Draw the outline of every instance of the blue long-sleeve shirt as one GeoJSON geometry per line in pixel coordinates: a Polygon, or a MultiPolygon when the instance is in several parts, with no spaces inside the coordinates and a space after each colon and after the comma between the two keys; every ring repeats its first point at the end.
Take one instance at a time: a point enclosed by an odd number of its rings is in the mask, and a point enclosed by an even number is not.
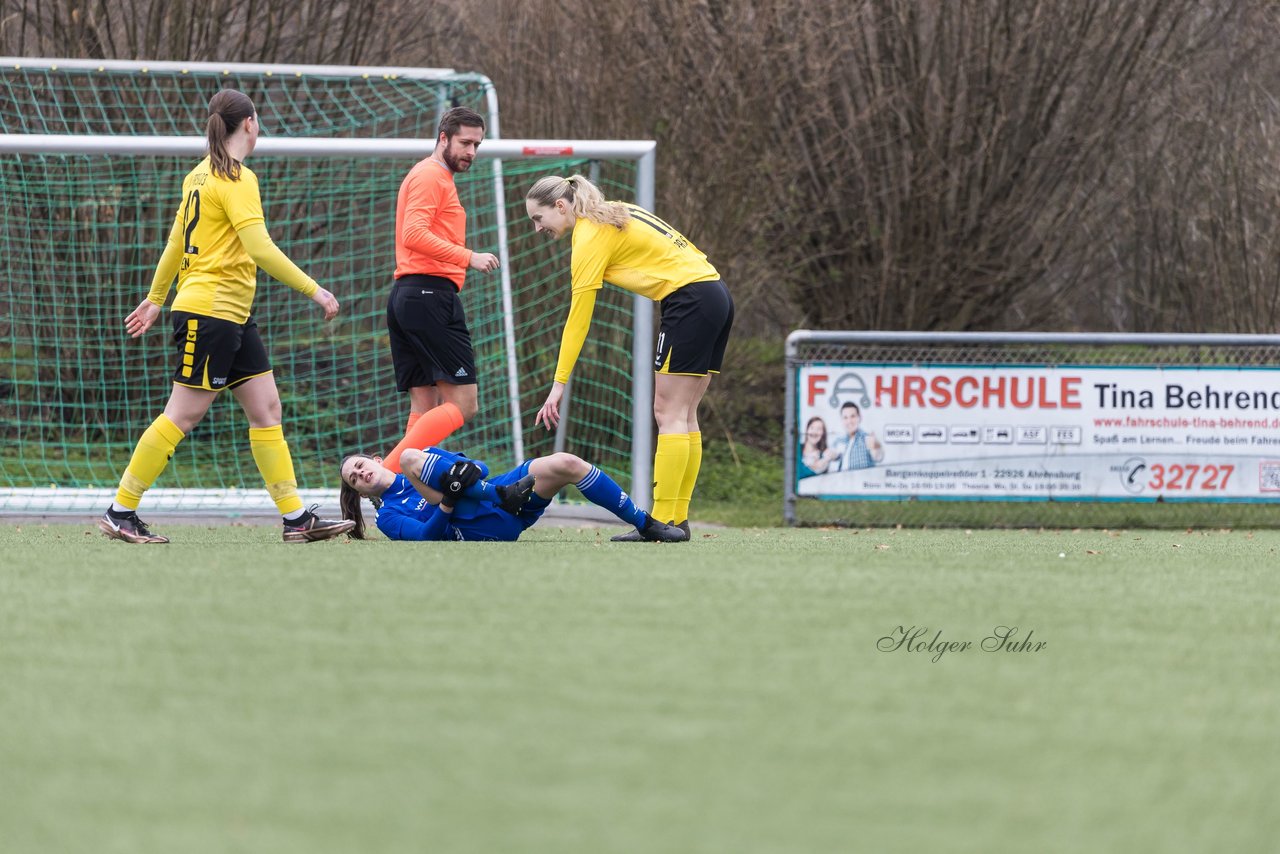
{"type": "Polygon", "coordinates": [[[449,538],[451,523],[450,514],[446,514],[419,494],[403,474],[398,474],[393,483],[381,496],[382,506],[377,510],[376,523],[379,530],[391,540],[440,540],[449,538]]]}

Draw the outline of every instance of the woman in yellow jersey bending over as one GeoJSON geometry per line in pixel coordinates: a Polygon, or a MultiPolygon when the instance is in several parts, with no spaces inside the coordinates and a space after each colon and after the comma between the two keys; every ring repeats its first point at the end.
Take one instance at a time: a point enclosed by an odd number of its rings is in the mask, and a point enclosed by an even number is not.
{"type": "Polygon", "coordinates": [[[201,421],[219,392],[229,388],[248,416],[251,452],[267,488],[282,516],[286,543],[326,539],[351,529],[353,522],[320,520],[299,498],[291,456],[281,428],[281,403],[266,350],[250,313],[258,267],[318,303],[328,320],[340,313],[337,300],[290,261],[273,243],[266,229],[256,175],[241,163],[253,150],[259,135],[259,121],[252,100],[238,91],[224,88],[211,99],[207,124],[208,156],[185,177],[178,211],[148,295],[125,319],[126,329],[135,339],[148,331],[158,318],[176,274],[179,288],[171,312],[179,356],[171,394],[162,414],[144,431],[122,477],[115,501],[97,524],[108,537],[131,543],[166,543],[169,539],[152,533],[136,514],[142,495],[162,473],[179,442],[201,421]]]}
{"type": "MultiPolygon", "coordinates": [[[[567,177],[545,177],[534,184],[526,198],[526,210],[536,230],[553,238],[571,237],[571,302],[552,388],[535,421],[551,429],[560,421],[559,406],[567,382],[588,333],[596,296],[605,281],[660,303],[661,321],[655,355],[654,415],[659,428],[654,464],[653,517],[688,531],[688,508],[701,463],[702,447],[697,411],[712,374],[720,372],[734,314],[733,301],[715,268],[689,240],[653,213],[631,204],[605,200],[599,189],[580,174],[567,177]]],[[[618,542],[647,539],[638,531],[612,538],[618,542]]]]}

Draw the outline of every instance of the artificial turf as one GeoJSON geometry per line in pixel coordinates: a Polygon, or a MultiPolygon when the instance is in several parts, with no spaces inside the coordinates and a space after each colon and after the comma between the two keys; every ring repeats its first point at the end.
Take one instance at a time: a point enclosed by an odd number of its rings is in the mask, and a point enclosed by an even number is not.
{"type": "Polygon", "coordinates": [[[338,542],[285,546],[271,527],[153,525],[176,542],[136,547],[104,540],[90,525],[0,525],[0,824],[5,852],[442,851],[476,852],[1271,851],[1280,835],[1280,575],[1280,532],[723,529],[703,532],[689,545],[609,544],[608,530],[538,527],[517,544],[338,542]],[[911,646],[936,639],[973,645],[942,652],[895,646],[899,629],[927,628],[911,646]],[[1017,627],[1018,651],[981,649],[999,626],[1017,627]]]}

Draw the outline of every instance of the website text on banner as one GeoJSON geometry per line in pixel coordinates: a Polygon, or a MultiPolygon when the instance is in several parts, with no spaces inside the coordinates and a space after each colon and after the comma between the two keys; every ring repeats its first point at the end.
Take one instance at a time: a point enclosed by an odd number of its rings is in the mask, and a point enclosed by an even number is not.
{"type": "Polygon", "coordinates": [[[925,367],[846,363],[805,365],[797,368],[797,494],[837,499],[939,498],[973,500],[1071,500],[1280,502],[1280,371],[1261,369],[1034,367],[925,367]]]}

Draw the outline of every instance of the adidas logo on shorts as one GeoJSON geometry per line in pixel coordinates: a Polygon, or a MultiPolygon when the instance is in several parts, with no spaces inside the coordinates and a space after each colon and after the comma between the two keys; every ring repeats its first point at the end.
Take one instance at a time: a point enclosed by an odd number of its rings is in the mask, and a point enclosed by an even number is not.
{"type": "Polygon", "coordinates": [[[467,372],[465,368],[459,368],[457,372],[455,373],[454,377],[463,377],[467,376],[467,372]]]}

